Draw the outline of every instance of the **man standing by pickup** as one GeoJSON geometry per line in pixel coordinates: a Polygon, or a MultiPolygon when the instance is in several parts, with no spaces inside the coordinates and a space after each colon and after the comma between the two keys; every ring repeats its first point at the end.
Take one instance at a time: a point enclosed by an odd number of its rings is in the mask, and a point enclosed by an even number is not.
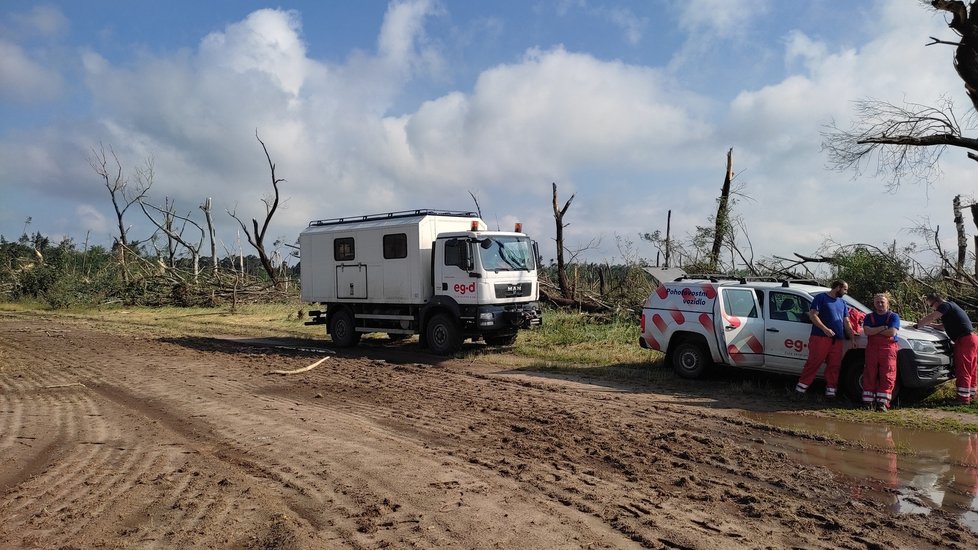
{"type": "Polygon", "coordinates": [[[925,302],[933,311],[918,321],[914,328],[923,325],[933,325],[937,328],[944,330],[954,343],[954,353],[953,358],[956,377],[957,402],[963,404],[970,404],[975,397],[976,387],[978,383],[978,373],[976,369],[978,358],[978,337],[974,334],[972,324],[966,313],[954,302],[946,301],[944,297],[935,293],[925,295],[925,302]],[[939,318],[941,323],[935,323],[939,318]]]}
{"type": "Polygon", "coordinates": [[[841,280],[831,282],[831,291],[816,295],[807,314],[813,325],[808,345],[809,355],[795,390],[800,394],[804,394],[814,380],[819,367],[825,362],[826,398],[832,400],[836,398],[843,348],[843,340],[852,338],[853,332],[848,320],[848,307],[843,299],[848,292],[848,284],[841,280]]]}

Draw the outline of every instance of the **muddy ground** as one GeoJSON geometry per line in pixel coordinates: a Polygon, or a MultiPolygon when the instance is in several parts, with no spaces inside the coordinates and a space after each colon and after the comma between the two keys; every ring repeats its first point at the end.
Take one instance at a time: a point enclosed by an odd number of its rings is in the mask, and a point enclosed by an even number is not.
{"type": "MultiPolygon", "coordinates": [[[[865,495],[885,488],[862,486],[821,467],[805,466],[778,447],[778,438],[793,437],[743,417],[743,409],[777,409],[735,392],[715,393],[716,383],[696,394],[663,384],[612,385],[509,370],[472,355],[447,361],[424,353],[414,344],[365,346],[340,352],[312,370],[281,376],[268,371],[298,369],[321,359],[327,342],[301,345],[285,339],[258,344],[218,338],[113,335],[88,322],[41,320],[25,314],[0,314],[0,547],[5,548],[757,548],[978,548],[978,535],[959,523],[959,515],[937,509],[926,515],[896,515],[886,504],[865,495]]],[[[807,443],[818,447],[838,444],[816,438],[807,443]]]]}

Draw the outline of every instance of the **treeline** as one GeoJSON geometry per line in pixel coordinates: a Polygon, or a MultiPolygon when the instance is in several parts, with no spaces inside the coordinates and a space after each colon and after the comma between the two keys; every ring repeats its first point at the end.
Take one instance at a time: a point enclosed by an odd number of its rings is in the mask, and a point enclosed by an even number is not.
{"type": "Polygon", "coordinates": [[[111,250],[99,245],[78,244],[70,237],[54,243],[47,237],[38,232],[31,235],[25,234],[15,241],[9,241],[0,234],[0,299],[7,301],[31,300],[41,302],[53,308],[112,304],[158,306],[164,305],[187,306],[213,306],[280,301],[298,293],[298,266],[279,265],[280,284],[276,287],[268,276],[259,257],[252,255],[219,258],[216,267],[209,256],[196,263],[185,257],[171,258],[116,244],[111,250]]]}

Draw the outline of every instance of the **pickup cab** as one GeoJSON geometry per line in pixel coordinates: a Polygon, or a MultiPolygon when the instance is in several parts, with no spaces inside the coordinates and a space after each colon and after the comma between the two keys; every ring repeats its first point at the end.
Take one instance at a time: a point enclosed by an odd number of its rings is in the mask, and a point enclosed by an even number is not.
{"type": "MultiPolygon", "coordinates": [[[[799,375],[808,356],[807,349],[812,326],[807,314],[815,296],[830,289],[822,286],[788,282],[757,282],[744,280],[695,279],[683,277],[663,283],[647,298],[642,310],[640,347],[662,351],[678,375],[685,378],[701,378],[716,366],[735,367],[795,375],[799,375]]],[[[930,389],[950,378],[953,372],[951,342],[944,333],[929,329],[914,329],[904,321],[898,333],[898,362],[897,389],[930,389]]],[[[861,381],[867,337],[857,325],[857,335],[845,343],[840,380],[841,389],[851,400],[858,401],[862,393],[861,381]]],[[[853,298],[845,296],[848,306],[866,314],[871,310],[853,298]]],[[[824,365],[817,375],[822,378],[824,365]]]]}

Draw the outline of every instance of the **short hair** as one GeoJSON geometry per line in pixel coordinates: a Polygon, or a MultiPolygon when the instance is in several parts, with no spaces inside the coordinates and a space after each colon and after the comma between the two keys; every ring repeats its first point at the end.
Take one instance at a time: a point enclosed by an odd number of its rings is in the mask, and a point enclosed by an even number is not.
{"type": "Polygon", "coordinates": [[[924,299],[928,301],[939,301],[941,302],[946,301],[944,295],[938,292],[932,292],[924,295],[924,299]]]}
{"type": "Polygon", "coordinates": [[[831,282],[830,287],[831,289],[835,289],[847,284],[845,280],[838,279],[831,282]]]}

